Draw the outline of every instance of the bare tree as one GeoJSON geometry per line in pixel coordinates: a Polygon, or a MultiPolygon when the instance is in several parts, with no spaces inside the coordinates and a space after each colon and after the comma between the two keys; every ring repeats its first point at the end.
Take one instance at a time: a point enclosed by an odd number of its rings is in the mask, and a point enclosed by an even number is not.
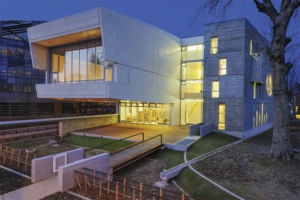
{"type": "MultiPolygon", "coordinates": [[[[290,141],[289,120],[289,100],[286,77],[293,65],[291,62],[286,62],[286,46],[291,43],[292,39],[286,35],[291,19],[300,6],[300,0],[281,0],[281,3],[278,9],[276,9],[272,0],[253,0],[253,3],[257,6],[258,11],[266,15],[270,20],[272,24],[271,44],[269,48],[267,48],[267,53],[269,57],[272,72],[273,82],[274,108],[273,137],[271,150],[269,154],[269,157],[274,160],[291,160],[294,154],[290,141]]],[[[195,18],[201,13],[205,12],[214,14],[218,17],[222,17],[226,15],[226,12],[234,2],[234,0],[204,0],[206,1],[201,1],[199,10],[195,18]]]]}

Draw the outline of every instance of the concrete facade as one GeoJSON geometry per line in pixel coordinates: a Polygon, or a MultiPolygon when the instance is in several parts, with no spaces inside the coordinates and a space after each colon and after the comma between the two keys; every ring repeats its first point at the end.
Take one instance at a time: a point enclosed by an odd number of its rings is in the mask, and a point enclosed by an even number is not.
{"type": "MultiPolygon", "coordinates": [[[[259,127],[272,124],[273,109],[272,96],[266,94],[267,79],[270,69],[267,56],[265,52],[268,43],[262,35],[245,19],[225,21],[205,25],[205,35],[181,39],[153,26],[132,18],[104,8],[96,8],[88,11],[39,25],[28,29],[34,68],[48,71],[48,83],[36,85],[38,98],[58,98],[79,101],[88,99],[98,101],[112,100],[120,103],[120,121],[135,123],[139,123],[139,119],[144,118],[145,113],[150,113],[147,123],[159,124],[159,119],[172,126],[201,123],[212,124],[212,129],[221,132],[243,138],[244,134],[251,135],[251,131],[259,127]],[[54,67],[52,59],[54,49],[65,48],[65,52],[79,49],[83,42],[86,49],[93,41],[103,48],[103,56],[99,57],[101,62],[103,61],[104,70],[112,70],[111,80],[78,80],[68,82],[64,79],[58,84],[52,80],[51,74],[54,67]],[[162,104],[169,104],[168,117],[158,117],[158,109],[163,108],[162,104]],[[211,37],[218,37],[217,54],[211,54],[211,37]],[[219,81],[218,98],[212,98],[212,81],[219,81]],[[225,114],[223,128],[219,128],[220,120],[220,103],[225,107],[225,114]],[[226,74],[220,74],[220,59],[226,59],[226,74]],[[187,59],[190,50],[198,48],[197,52],[201,52],[199,56],[194,55],[187,59]],[[138,104],[148,104],[147,110],[138,104]],[[151,103],[161,107],[151,108],[151,103]],[[186,58],[182,58],[184,50],[186,58]],[[184,69],[186,74],[184,79],[183,73],[184,69]],[[197,74],[187,74],[191,71],[197,74]],[[250,54],[250,40],[252,49],[250,54]],[[132,112],[136,113],[134,118],[132,112]]],[[[95,125],[103,125],[102,122],[85,122],[76,121],[72,122],[62,122],[65,129],[60,131],[62,136],[68,132],[78,129],[89,128],[95,125]]],[[[114,118],[110,123],[118,122],[114,118]]],[[[67,72],[63,72],[65,77],[67,72]]]]}
{"type": "MultiPolygon", "coordinates": [[[[58,155],[60,154],[55,154],[53,155],[47,156],[35,159],[32,160],[31,177],[31,181],[34,183],[44,180],[53,176],[55,176],[58,174],[53,172],[53,157],[58,155]]],[[[82,148],[78,148],[80,149],[77,149],[65,152],[67,155],[67,164],[72,163],[78,160],[84,159],[84,149],[82,148]]]]}
{"type": "Polygon", "coordinates": [[[218,106],[221,103],[226,105],[226,121],[224,133],[230,134],[238,137],[242,137],[243,133],[253,128],[253,119],[255,113],[253,104],[267,104],[268,117],[264,123],[269,125],[273,120],[273,108],[272,97],[266,94],[266,77],[271,72],[266,53],[267,42],[251,24],[245,19],[237,19],[239,20],[224,21],[220,23],[209,24],[205,26],[204,42],[206,47],[210,47],[211,37],[218,37],[218,54],[211,54],[209,48],[205,48],[204,58],[205,62],[204,67],[204,114],[203,118],[205,122],[213,122],[213,130],[218,130],[219,113],[218,106]],[[227,58],[227,70],[226,75],[219,75],[219,59],[227,58]],[[261,70],[261,80],[256,81],[252,81],[253,73],[252,75],[253,63],[260,67],[256,70],[261,70]],[[219,81],[219,98],[212,98],[212,81],[219,81]],[[253,53],[258,52],[265,59],[255,62],[255,55],[250,55],[250,39],[252,39],[253,53]],[[259,82],[261,89],[261,93],[254,98],[254,82],[259,82]]]}
{"type": "Polygon", "coordinates": [[[109,167],[109,163],[110,157],[108,153],[104,153],[102,154],[85,159],[84,159],[59,167],[58,172],[58,191],[63,192],[64,192],[72,188],[74,183],[74,170],[81,171],[81,168],[85,167],[88,168],[106,173],[112,173],[111,167],[110,169],[109,167]]]}

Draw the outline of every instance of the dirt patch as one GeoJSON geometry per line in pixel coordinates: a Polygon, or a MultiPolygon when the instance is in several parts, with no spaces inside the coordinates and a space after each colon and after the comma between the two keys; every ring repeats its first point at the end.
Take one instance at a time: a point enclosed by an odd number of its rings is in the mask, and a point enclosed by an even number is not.
{"type": "Polygon", "coordinates": [[[8,171],[1,168],[0,169],[0,195],[2,195],[15,190],[26,186],[31,184],[31,180],[28,179],[11,172],[8,171]]]}
{"type": "MultiPolygon", "coordinates": [[[[193,167],[197,170],[226,188],[246,199],[300,199],[300,155],[296,153],[294,160],[290,162],[271,161],[268,157],[271,148],[272,134],[272,130],[270,130],[233,147],[227,149],[204,160],[193,164],[193,167]]],[[[291,142],[295,148],[299,148],[300,135],[298,129],[291,129],[291,142]]]]}

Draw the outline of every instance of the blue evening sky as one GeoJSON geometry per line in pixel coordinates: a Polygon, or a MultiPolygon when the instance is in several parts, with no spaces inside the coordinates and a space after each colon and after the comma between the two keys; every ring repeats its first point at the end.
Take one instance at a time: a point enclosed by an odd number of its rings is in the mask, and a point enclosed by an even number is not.
{"type": "MultiPolygon", "coordinates": [[[[203,25],[211,22],[214,18],[212,15],[208,16],[202,14],[198,16],[196,23],[191,26],[191,22],[197,11],[200,0],[0,0],[0,20],[30,20],[49,21],[84,11],[97,7],[104,7],[140,20],[153,25],[181,38],[200,35],[203,35],[203,25]]],[[[261,30],[264,25],[262,18],[263,14],[259,14],[252,0],[236,0],[229,13],[227,14],[226,19],[232,19],[246,17],[257,29],[261,30]]]]}

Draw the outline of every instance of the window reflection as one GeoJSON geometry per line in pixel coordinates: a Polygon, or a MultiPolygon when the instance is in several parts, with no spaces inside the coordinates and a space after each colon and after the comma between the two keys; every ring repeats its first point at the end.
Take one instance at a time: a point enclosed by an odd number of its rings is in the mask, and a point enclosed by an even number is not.
{"type": "Polygon", "coordinates": [[[72,44],[72,48],[68,45],[63,46],[59,47],[55,47],[50,49],[52,59],[51,60],[51,71],[52,83],[76,82],[83,81],[95,81],[99,80],[112,81],[113,79],[113,67],[104,67],[103,48],[102,46],[98,46],[90,47],[94,45],[99,44],[99,42],[90,42],[72,44]],[[73,49],[73,50],[66,51],[65,49],[73,49]],[[89,46],[89,48],[85,48],[89,46]]]}

